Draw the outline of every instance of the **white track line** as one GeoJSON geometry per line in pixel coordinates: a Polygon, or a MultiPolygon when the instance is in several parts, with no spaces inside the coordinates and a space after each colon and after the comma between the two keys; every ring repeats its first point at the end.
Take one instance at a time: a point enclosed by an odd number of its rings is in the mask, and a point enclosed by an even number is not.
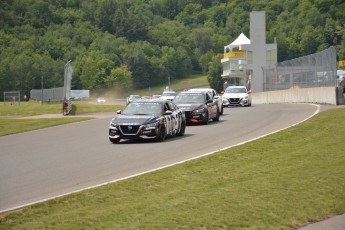
{"type": "Polygon", "coordinates": [[[314,104],[310,104],[317,107],[316,111],[312,115],[305,119],[301,121],[289,126],[258,137],[230,146],[214,151],[207,153],[194,157],[181,161],[163,166],[153,169],[136,174],[129,176],[121,178],[107,182],[99,184],[70,192],[44,199],[22,205],[7,209],[3,210],[0,210],[0,213],[11,211],[22,208],[28,206],[54,199],[68,195],[87,190],[95,188],[109,184],[139,176],[145,174],[160,170],[166,168],[187,162],[188,161],[200,158],[209,155],[228,149],[234,147],[239,146],[244,144],[261,138],[278,132],[289,128],[297,125],[309,119],[314,116],[318,113],[320,112],[320,105],[314,104]]]}

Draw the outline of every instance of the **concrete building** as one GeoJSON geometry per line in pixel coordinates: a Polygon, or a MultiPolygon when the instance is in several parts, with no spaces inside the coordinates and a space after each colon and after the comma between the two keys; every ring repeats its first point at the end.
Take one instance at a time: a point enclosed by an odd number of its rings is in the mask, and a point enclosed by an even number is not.
{"type": "Polygon", "coordinates": [[[263,92],[264,86],[264,77],[262,67],[271,64],[277,64],[277,43],[270,44],[266,44],[266,33],[265,12],[259,11],[254,11],[250,13],[250,40],[243,33],[232,43],[224,47],[224,57],[221,61],[223,68],[223,74],[221,76],[228,85],[245,85],[254,92],[263,92]]]}

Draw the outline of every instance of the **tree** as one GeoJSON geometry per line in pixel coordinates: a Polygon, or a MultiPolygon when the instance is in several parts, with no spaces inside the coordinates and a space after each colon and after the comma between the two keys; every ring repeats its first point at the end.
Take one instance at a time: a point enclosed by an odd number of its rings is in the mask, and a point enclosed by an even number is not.
{"type": "Polygon", "coordinates": [[[197,28],[199,29],[194,29],[193,31],[195,46],[200,49],[201,54],[205,54],[206,53],[210,50],[212,49],[211,36],[212,38],[213,33],[210,29],[206,28],[197,28]]]}
{"type": "Polygon", "coordinates": [[[212,59],[215,55],[212,51],[208,51],[208,52],[204,54],[200,57],[199,62],[202,68],[202,72],[205,73],[208,71],[208,66],[212,59]]]}
{"type": "Polygon", "coordinates": [[[188,35],[189,31],[183,24],[177,21],[166,21],[155,26],[151,26],[149,29],[148,34],[148,41],[153,44],[161,46],[179,47],[181,46],[185,47],[186,46],[190,46],[189,42],[187,40],[188,35]]]}
{"type": "Polygon", "coordinates": [[[192,70],[191,58],[186,49],[182,47],[178,47],[176,51],[176,57],[175,55],[176,63],[175,69],[176,77],[177,78],[182,78],[190,74],[192,70]]]}
{"type": "Polygon", "coordinates": [[[127,68],[125,65],[122,65],[122,66],[115,68],[112,69],[110,75],[107,76],[105,80],[106,86],[107,88],[114,89],[124,92],[127,92],[131,90],[132,88],[132,74],[127,68]]]}
{"type": "Polygon", "coordinates": [[[221,62],[219,61],[223,58],[223,54],[219,54],[215,56],[214,56],[209,64],[207,75],[207,77],[210,87],[214,89],[219,92],[223,89],[223,80],[221,77],[222,71],[223,71],[221,62]]]}
{"type": "Polygon", "coordinates": [[[345,59],[344,39],[345,2],[341,0],[261,0],[248,2],[239,0],[228,1],[224,0],[94,0],[2,0],[0,4],[0,89],[17,89],[28,90],[32,87],[41,87],[41,77],[45,78],[45,87],[61,86],[63,66],[71,59],[74,70],[72,81],[73,88],[100,89],[107,88],[113,72],[118,73],[120,66],[126,66],[133,82],[133,87],[142,88],[166,82],[168,77],[175,79],[181,78],[194,71],[209,72],[211,56],[217,53],[223,53],[224,46],[228,44],[242,32],[249,36],[249,15],[252,10],[266,11],[267,43],[272,42],[275,37],[278,45],[278,62],[317,52],[331,46],[337,46],[338,59],[345,59]]]}
{"type": "Polygon", "coordinates": [[[80,78],[82,85],[83,89],[87,89],[91,90],[95,88],[94,86],[95,86],[96,79],[98,72],[97,66],[92,57],[90,56],[91,57],[87,57],[86,61],[84,63],[82,68],[82,72],[80,78]]]}
{"type": "Polygon", "coordinates": [[[188,4],[183,10],[183,11],[179,13],[176,17],[177,20],[182,23],[186,25],[200,24],[203,21],[199,21],[200,14],[202,11],[202,5],[200,4],[188,4]]]}

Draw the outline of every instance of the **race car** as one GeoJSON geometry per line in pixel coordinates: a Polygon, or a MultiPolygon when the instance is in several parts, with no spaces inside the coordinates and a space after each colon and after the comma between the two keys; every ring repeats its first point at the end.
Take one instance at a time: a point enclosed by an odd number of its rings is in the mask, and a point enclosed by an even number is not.
{"type": "Polygon", "coordinates": [[[217,102],[220,114],[221,115],[223,115],[223,102],[222,95],[217,94],[216,90],[215,90],[211,88],[191,88],[193,89],[188,89],[188,91],[193,92],[207,92],[212,96],[213,100],[217,102]]]}
{"type": "Polygon", "coordinates": [[[117,115],[111,120],[109,127],[109,140],[113,143],[119,143],[121,139],[152,139],[158,141],[164,141],[167,136],[184,136],[186,124],[185,114],[175,104],[168,100],[156,99],[138,99],[127,105],[123,111],[117,111],[117,115]]]}
{"type": "Polygon", "coordinates": [[[175,97],[173,101],[181,110],[185,112],[186,120],[187,123],[197,123],[208,124],[210,119],[214,121],[219,121],[220,114],[217,102],[213,100],[211,95],[207,92],[195,92],[185,91],[180,93],[175,97]]]}
{"type": "Polygon", "coordinates": [[[251,95],[250,97],[251,92],[249,89],[249,92],[245,86],[230,86],[228,87],[227,87],[223,95],[223,106],[227,107],[230,106],[251,106],[251,95]]]}

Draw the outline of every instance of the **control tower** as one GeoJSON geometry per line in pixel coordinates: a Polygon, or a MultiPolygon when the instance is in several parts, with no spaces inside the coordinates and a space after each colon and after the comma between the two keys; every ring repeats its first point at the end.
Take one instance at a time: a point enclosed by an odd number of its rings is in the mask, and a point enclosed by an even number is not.
{"type": "Polygon", "coordinates": [[[224,57],[221,61],[223,68],[223,73],[221,77],[230,85],[245,85],[254,92],[262,92],[264,88],[264,77],[262,67],[271,64],[277,64],[277,43],[270,44],[266,44],[266,33],[265,12],[261,11],[254,11],[250,13],[250,40],[243,33],[232,43],[224,47],[224,57]]]}

